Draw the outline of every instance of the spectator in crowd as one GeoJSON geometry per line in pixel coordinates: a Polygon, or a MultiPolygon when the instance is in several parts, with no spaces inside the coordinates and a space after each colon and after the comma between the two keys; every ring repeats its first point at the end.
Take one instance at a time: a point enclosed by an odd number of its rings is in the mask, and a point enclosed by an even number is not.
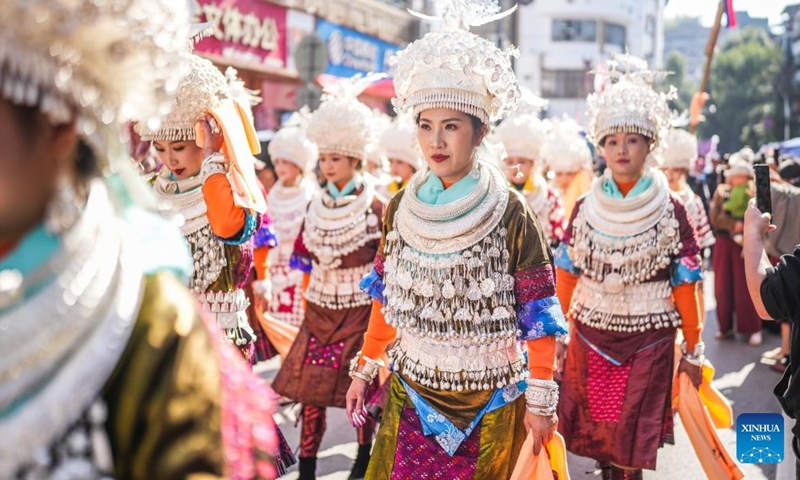
{"type": "MultiPolygon", "coordinates": [[[[776,264],[778,259],[783,255],[792,254],[797,244],[800,240],[800,222],[791,220],[789,216],[797,213],[800,209],[800,188],[786,182],[795,172],[791,172],[792,166],[785,166],[782,162],[779,168],[780,175],[784,180],[774,174],[771,188],[772,210],[772,221],[778,228],[766,233],[763,241],[763,245],[772,265],[776,264]]],[[[781,346],[777,349],[769,352],[764,356],[777,362],[769,367],[782,373],[789,361],[790,341],[790,322],[782,318],[780,322],[782,339],[781,346]]]]}
{"type": "Polygon", "coordinates": [[[719,185],[712,199],[709,217],[716,239],[712,262],[715,275],[715,292],[719,329],[716,335],[717,339],[733,338],[735,325],[737,333],[747,336],[749,344],[754,346],[762,344],[761,322],[747,294],[743,271],[742,248],[743,217],[751,196],[750,183],[753,171],[751,162],[745,150],[732,155],[725,173],[725,182],[719,185]]]}
{"type": "MultiPolygon", "coordinates": [[[[793,254],[784,255],[776,267],[772,267],[764,247],[764,237],[767,232],[776,231],[776,226],[770,224],[771,216],[758,210],[754,201],[751,201],[745,217],[744,226],[744,249],[745,271],[748,290],[756,310],[761,317],[767,319],[789,318],[792,324],[800,320],[800,244],[795,248],[793,254]]],[[[790,362],[774,391],[785,413],[794,419],[800,413],[800,381],[797,374],[798,367],[790,362]]],[[[791,355],[795,358],[800,354],[800,331],[793,327],[791,339],[791,355]]],[[[795,455],[798,456],[798,446],[797,437],[800,430],[796,423],[792,429],[793,435],[792,445],[795,455]]],[[[795,462],[800,466],[800,460],[795,462]]]]}

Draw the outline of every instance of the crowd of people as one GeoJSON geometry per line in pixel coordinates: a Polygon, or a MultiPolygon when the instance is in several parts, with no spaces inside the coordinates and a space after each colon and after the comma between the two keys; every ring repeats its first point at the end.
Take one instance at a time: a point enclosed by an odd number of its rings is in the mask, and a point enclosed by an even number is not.
{"type": "Polygon", "coordinates": [[[766,354],[782,372],[782,405],[793,418],[800,405],[790,360],[797,343],[798,223],[789,217],[799,196],[800,163],[772,152],[699,153],[696,136],[674,125],[668,95],[655,89],[655,75],[643,61],[626,55],[611,60],[597,91],[589,95],[585,126],[568,117],[544,118],[548,102],[519,87],[508,51],[468,31],[499,14],[497,2],[449,2],[439,28],[404,48],[395,58],[393,117],[369,108],[357,98],[377,76],[358,76],[329,87],[317,111],[299,110],[265,143],[255,130],[251,109],[260,99],[229,69],[226,73],[191,51],[200,29],[191,27],[182,1],[136,0],[125,3],[55,1],[37,4],[33,15],[18,1],[0,11],[0,251],[0,477],[18,479],[276,478],[297,462],[300,480],[315,479],[328,408],[345,408],[358,444],[350,478],[380,480],[417,478],[508,479],[544,460],[550,478],[565,474],[565,450],[595,460],[603,479],[636,479],[656,467],[657,450],[673,440],[673,381],[685,377],[696,390],[704,380],[705,274],[714,272],[715,339],[762,344],[762,319],[778,319],[782,347],[766,354]],[[288,445],[271,415],[279,399],[300,404],[301,445],[288,445]],[[771,165],[773,210],[764,215],[754,206],[753,168],[761,160],[771,165]],[[252,366],[278,355],[281,367],[270,386],[252,372],[252,366]]]}

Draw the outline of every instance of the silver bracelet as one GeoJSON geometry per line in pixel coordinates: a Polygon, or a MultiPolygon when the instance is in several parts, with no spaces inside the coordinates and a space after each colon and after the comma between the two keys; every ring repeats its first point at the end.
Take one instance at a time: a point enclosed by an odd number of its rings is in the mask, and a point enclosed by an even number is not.
{"type": "Polygon", "coordinates": [[[526,404],[529,408],[534,407],[554,410],[557,406],[559,398],[558,384],[554,381],[529,378],[526,381],[528,385],[525,392],[526,404]]]}
{"type": "Polygon", "coordinates": [[[531,413],[538,416],[549,417],[553,416],[556,413],[557,409],[556,407],[545,408],[539,407],[532,405],[526,405],[527,410],[531,413]]]}
{"type": "Polygon", "coordinates": [[[220,173],[223,174],[227,173],[227,158],[221,153],[217,152],[210,155],[203,160],[201,167],[201,177],[204,184],[210,176],[220,173]]]}
{"type": "Polygon", "coordinates": [[[705,344],[702,342],[698,342],[691,353],[687,353],[687,346],[685,341],[681,343],[681,351],[685,360],[689,363],[702,368],[705,358],[704,354],[705,350],[705,344]]]}
{"type": "Polygon", "coordinates": [[[380,370],[384,365],[383,360],[375,360],[361,355],[361,351],[359,351],[350,362],[349,375],[352,378],[359,378],[370,384],[377,376],[380,370]],[[364,369],[358,372],[359,360],[363,358],[365,362],[364,369]]]}

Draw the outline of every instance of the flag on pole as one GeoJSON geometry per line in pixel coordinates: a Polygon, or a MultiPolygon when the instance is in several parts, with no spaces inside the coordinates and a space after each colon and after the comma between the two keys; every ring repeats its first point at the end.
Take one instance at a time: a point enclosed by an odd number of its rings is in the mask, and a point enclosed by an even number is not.
{"type": "Polygon", "coordinates": [[[722,0],[724,5],[725,12],[726,18],[726,26],[729,28],[734,28],[737,26],[736,15],[733,5],[733,0],[722,0]]]}

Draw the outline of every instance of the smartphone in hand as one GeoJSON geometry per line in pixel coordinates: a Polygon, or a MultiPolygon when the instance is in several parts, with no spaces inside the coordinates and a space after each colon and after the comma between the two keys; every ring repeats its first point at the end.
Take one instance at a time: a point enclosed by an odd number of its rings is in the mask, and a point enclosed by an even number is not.
{"type": "Polygon", "coordinates": [[[760,163],[753,166],[755,175],[756,197],[756,203],[759,210],[763,213],[772,213],[771,193],[770,184],[770,166],[764,163],[760,163]]]}

